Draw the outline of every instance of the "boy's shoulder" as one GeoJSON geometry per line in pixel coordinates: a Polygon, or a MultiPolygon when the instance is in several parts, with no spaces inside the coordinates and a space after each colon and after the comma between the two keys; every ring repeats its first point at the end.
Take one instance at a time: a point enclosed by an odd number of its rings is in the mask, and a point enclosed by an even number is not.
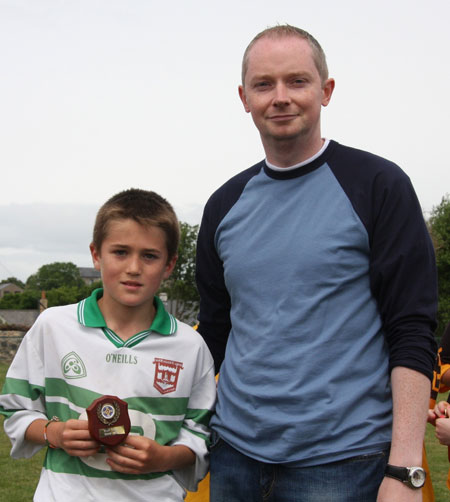
{"type": "Polygon", "coordinates": [[[192,342],[202,346],[203,339],[199,333],[191,326],[176,318],[177,328],[176,335],[182,337],[186,339],[192,340],[192,342]]]}
{"type": "Polygon", "coordinates": [[[50,321],[53,319],[61,318],[62,317],[71,316],[75,313],[76,314],[78,306],[78,302],[74,304],[72,304],[57,306],[50,307],[41,312],[37,319],[38,320],[50,321]]]}
{"type": "Polygon", "coordinates": [[[55,325],[67,324],[75,322],[78,324],[77,315],[77,308],[78,304],[71,304],[67,305],[50,307],[41,312],[37,318],[31,329],[34,330],[55,325]]]}
{"type": "Polygon", "coordinates": [[[177,329],[175,333],[175,339],[177,345],[182,345],[186,353],[192,353],[202,354],[202,357],[206,357],[208,361],[210,359],[212,365],[212,357],[206,343],[200,333],[192,327],[181,321],[177,320],[177,329]]]}

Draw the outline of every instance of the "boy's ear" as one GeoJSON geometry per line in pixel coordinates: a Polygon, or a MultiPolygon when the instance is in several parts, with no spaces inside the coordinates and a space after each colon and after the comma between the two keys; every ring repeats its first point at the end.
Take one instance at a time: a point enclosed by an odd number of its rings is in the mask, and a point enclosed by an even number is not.
{"type": "Polygon", "coordinates": [[[176,254],[175,256],[171,258],[168,262],[166,266],[166,269],[164,273],[163,280],[164,280],[170,277],[171,273],[172,273],[177,261],[178,256],[176,254]]]}
{"type": "Polygon", "coordinates": [[[100,256],[95,247],[93,243],[91,243],[89,247],[90,249],[92,259],[95,270],[96,269],[100,271],[100,256]]]}

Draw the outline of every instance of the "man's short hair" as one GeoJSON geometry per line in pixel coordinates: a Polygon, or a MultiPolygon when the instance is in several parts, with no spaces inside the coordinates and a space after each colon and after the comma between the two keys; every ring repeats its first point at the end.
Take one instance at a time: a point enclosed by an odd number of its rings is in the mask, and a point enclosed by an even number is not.
{"type": "Polygon", "coordinates": [[[306,40],[309,44],[312,50],[313,58],[317,69],[323,83],[328,79],[328,70],[325,53],[317,40],[310,34],[304,30],[288,24],[284,25],[277,25],[266,29],[256,35],[247,47],[244,53],[242,64],[242,85],[244,85],[245,77],[247,72],[249,55],[251,49],[257,41],[263,38],[278,38],[294,36],[306,40]]]}
{"type": "Polygon", "coordinates": [[[169,260],[176,256],[180,237],[180,226],[175,212],[170,204],[162,197],[155,192],[132,188],[113,195],[99,210],[97,214],[93,232],[93,244],[96,250],[100,252],[102,244],[106,237],[109,223],[112,221],[131,219],[144,226],[152,226],[160,228],[164,232],[169,260]]]}

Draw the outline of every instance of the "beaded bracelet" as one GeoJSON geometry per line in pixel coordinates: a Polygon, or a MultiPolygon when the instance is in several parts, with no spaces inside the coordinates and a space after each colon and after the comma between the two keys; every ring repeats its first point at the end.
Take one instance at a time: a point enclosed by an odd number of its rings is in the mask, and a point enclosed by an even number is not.
{"type": "Polygon", "coordinates": [[[56,446],[52,445],[49,441],[47,435],[47,427],[53,422],[58,422],[60,421],[59,417],[55,416],[54,416],[45,424],[43,433],[44,435],[44,439],[48,447],[52,448],[56,448],[56,446]]]}

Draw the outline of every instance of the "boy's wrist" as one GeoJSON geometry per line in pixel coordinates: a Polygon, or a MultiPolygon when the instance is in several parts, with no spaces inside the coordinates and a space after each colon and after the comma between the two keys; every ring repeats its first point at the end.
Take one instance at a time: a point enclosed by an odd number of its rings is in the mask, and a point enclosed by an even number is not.
{"type": "MultiPolygon", "coordinates": [[[[47,446],[51,448],[57,448],[59,447],[55,445],[55,442],[50,440],[49,437],[49,428],[53,423],[60,422],[60,421],[59,417],[55,416],[53,416],[44,426],[43,437],[44,435],[44,440],[47,446]]],[[[54,440],[54,435],[53,438],[54,440]]]]}

